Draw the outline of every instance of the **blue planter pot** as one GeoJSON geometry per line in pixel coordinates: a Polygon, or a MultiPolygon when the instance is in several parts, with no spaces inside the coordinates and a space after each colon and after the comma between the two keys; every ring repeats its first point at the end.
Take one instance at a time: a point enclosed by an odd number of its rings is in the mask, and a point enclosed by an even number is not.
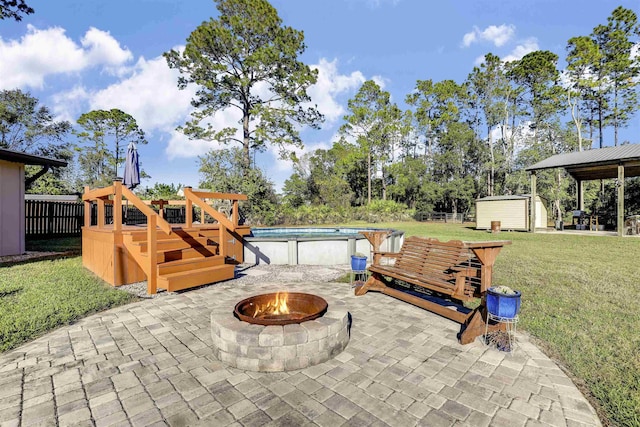
{"type": "Polygon", "coordinates": [[[521,299],[521,293],[517,290],[514,295],[508,295],[492,291],[492,287],[488,289],[486,297],[486,303],[487,309],[492,315],[507,318],[514,318],[518,313],[520,309],[521,299]]]}
{"type": "Polygon", "coordinates": [[[352,255],[351,258],[351,269],[354,271],[362,271],[366,270],[366,267],[367,257],[362,257],[354,255],[352,255]]]}

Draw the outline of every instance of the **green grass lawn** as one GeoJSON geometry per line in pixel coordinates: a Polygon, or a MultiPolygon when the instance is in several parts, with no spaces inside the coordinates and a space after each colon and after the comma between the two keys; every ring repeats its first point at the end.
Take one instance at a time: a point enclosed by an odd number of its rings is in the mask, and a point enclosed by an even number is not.
{"type": "Polygon", "coordinates": [[[567,368],[577,378],[578,383],[583,382],[598,402],[609,421],[617,425],[640,425],[640,316],[638,309],[640,290],[638,282],[640,246],[640,239],[576,235],[514,232],[488,233],[457,224],[396,222],[375,225],[375,227],[388,227],[405,230],[407,236],[414,235],[434,237],[444,240],[511,240],[513,245],[505,246],[497,259],[494,269],[494,284],[509,286],[522,292],[520,327],[541,341],[543,349],[567,368]]]}
{"type": "MultiPolygon", "coordinates": [[[[348,224],[353,226],[403,229],[407,236],[414,235],[434,237],[444,240],[511,240],[514,244],[504,247],[494,267],[494,284],[507,285],[522,292],[520,327],[539,340],[543,349],[567,368],[579,384],[583,383],[596,399],[607,422],[617,425],[640,425],[640,316],[638,312],[640,289],[638,283],[640,239],[560,234],[509,232],[493,234],[457,224],[403,222],[371,224],[348,224]]],[[[42,261],[0,268],[0,352],[13,347],[60,325],[67,324],[87,314],[131,301],[132,297],[107,285],[82,267],[80,257],[50,261],[42,261]]],[[[29,250],[62,250],[79,248],[79,239],[66,241],[52,241],[30,246],[29,250]]]]}

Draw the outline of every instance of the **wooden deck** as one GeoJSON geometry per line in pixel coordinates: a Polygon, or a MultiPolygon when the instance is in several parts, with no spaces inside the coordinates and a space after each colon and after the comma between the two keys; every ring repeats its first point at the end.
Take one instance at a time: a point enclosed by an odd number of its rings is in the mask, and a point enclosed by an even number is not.
{"type": "Polygon", "coordinates": [[[93,202],[99,207],[97,225],[89,225],[90,215],[85,214],[85,225],[82,231],[83,265],[111,285],[118,286],[147,280],[149,294],[156,293],[158,288],[174,291],[234,278],[235,264],[243,262],[243,237],[250,233],[250,227],[238,225],[238,200],[246,200],[246,195],[192,192],[189,188],[185,189],[186,201],[172,202],[186,204],[186,224],[169,224],[159,215],[118,182],[111,187],[91,191],[85,188],[85,211],[89,211],[93,202]],[[122,196],[124,196],[147,216],[147,226],[131,226],[122,224],[122,196]],[[229,217],[220,213],[207,203],[207,199],[226,199],[232,201],[233,211],[229,217]],[[218,222],[211,224],[193,224],[191,214],[194,204],[218,222]],[[104,224],[104,205],[114,203],[113,224],[104,224]]]}

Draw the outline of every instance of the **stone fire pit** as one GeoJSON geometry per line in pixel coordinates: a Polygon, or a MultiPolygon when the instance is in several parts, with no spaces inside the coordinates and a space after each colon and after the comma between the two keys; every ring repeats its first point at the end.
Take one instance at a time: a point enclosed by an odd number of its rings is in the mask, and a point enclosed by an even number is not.
{"type": "Polygon", "coordinates": [[[235,317],[232,309],[214,311],[211,315],[212,337],[215,356],[224,363],[236,368],[251,371],[274,372],[298,370],[324,362],[338,355],[348,345],[350,324],[348,311],[343,307],[329,304],[324,315],[316,319],[292,324],[267,326],[248,323],[235,317]]]}
{"type": "Polygon", "coordinates": [[[304,322],[313,320],[320,317],[326,312],[328,305],[324,299],[316,295],[297,292],[280,292],[257,295],[247,298],[237,303],[234,309],[234,315],[240,320],[246,322],[265,326],[274,325],[299,324],[304,322]],[[283,313],[279,312],[281,303],[283,304],[287,311],[283,313]]]}

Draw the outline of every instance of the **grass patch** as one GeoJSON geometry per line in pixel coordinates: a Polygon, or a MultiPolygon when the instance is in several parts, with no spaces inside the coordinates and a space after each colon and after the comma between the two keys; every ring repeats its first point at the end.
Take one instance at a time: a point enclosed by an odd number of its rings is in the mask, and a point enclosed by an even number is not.
{"type": "Polygon", "coordinates": [[[125,292],[112,288],[91,273],[82,268],[81,257],[70,258],[19,264],[0,268],[0,351],[6,351],[62,325],[70,324],[76,320],[89,314],[133,301],[136,298],[125,292]]]}
{"type": "MultiPolygon", "coordinates": [[[[637,311],[640,294],[637,275],[640,239],[559,234],[508,232],[493,234],[457,224],[402,222],[368,225],[380,228],[389,227],[404,230],[407,236],[414,235],[438,238],[442,240],[512,240],[512,245],[504,247],[497,259],[494,269],[494,284],[509,286],[522,292],[522,303],[519,325],[535,337],[543,341],[548,353],[562,363],[575,377],[584,382],[601,407],[608,420],[615,425],[640,425],[640,316],[637,311]]],[[[350,224],[354,226],[367,226],[362,224],[350,224]]]]}

